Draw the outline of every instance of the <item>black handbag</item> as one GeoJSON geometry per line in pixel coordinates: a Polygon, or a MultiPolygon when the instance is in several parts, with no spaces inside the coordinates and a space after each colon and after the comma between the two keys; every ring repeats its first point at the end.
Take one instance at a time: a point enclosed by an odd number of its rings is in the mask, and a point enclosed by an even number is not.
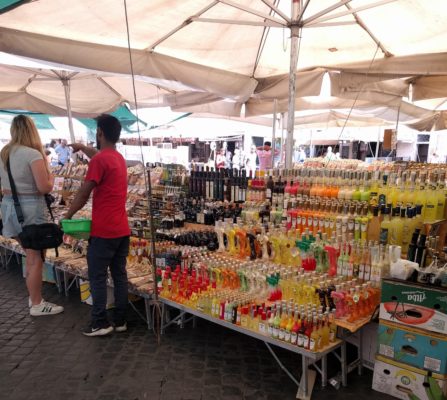
{"type": "Polygon", "coordinates": [[[45,201],[49,211],[53,223],[48,223],[27,225],[23,226],[24,218],[21,206],[18,197],[15,184],[11,172],[9,158],[7,164],[7,170],[13,199],[18,221],[22,227],[22,231],[18,236],[22,246],[25,249],[42,250],[54,248],[56,252],[56,256],[58,256],[58,247],[63,243],[63,232],[59,226],[54,223],[54,219],[51,207],[51,203],[54,198],[50,195],[45,195],[45,201]]]}

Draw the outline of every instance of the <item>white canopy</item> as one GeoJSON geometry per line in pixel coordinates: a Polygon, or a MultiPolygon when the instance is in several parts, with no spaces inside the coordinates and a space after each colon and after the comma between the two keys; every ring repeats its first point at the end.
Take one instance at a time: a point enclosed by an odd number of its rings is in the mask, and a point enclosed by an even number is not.
{"type": "MultiPolygon", "coordinates": [[[[273,113],[273,100],[278,100],[278,111],[286,111],[289,89],[291,0],[127,0],[127,10],[133,66],[137,78],[146,77],[137,83],[138,102],[143,106],[170,104],[175,109],[239,116],[243,103],[247,117],[273,113]],[[145,81],[164,89],[146,88],[145,81]]],[[[298,61],[296,109],[324,109],[333,110],[386,106],[402,112],[402,97],[423,101],[447,96],[446,90],[438,87],[447,81],[447,33],[444,22],[447,18],[447,3],[443,0],[321,0],[317,1],[299,1],[301,34],[298,61]],[[326,71],[331,71],[331,98],[322,101],[314,98],[320,93],[322,80],[326,71]]],[[[0,16],[0,51],[55,63],[69,70],[81,68],[87,76],[92,71],[105,71],[103,81],[119,94],[119,100],[131,101],[128,82],[119,75],[130,73],[126,16],[123,2],[78,0],[62,7],[59,0],[40,0],[27,3],[0,16]]],[[[43,82],[32,82],[33,91],[0,91],[0,103],[18,101],[31,109],[41,108],[48,97],[44,92],[43,82]]],[[[417,111],[422,129],[442,128],[445,118],[440,112],[421,109],[417,111]]],[[[80,101],[78,112],[83,113],[100,105],[106,110],[115,102],[88,98],[84,104],[80,101]]],[[[84,86],[100,96],[104,86],[91,86],[80,80],[72,85],[84,86]]],[[[52,103],[53,113],[61,113],[62,101],[52,103]]]]}

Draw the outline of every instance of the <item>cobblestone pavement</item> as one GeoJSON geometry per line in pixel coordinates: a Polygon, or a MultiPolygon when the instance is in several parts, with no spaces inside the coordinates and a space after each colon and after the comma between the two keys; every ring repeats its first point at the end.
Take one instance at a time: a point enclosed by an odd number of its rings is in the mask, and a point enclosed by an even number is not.
{"type": "MultiPolygon", "coordinates": [[[[296,386],[277,365],[262,342],[202,320],[193,328],[188,324],[184,329],[169,327],[158,346],[153,334],[148,332],[144,323],[131,311],[128,332],[101,338],[86,338],[79,331],[88,323],[90,307],[80,303],[78,290],[73,290],[68,298],[58,293],[54,285],[44,284],[45,299],[64,305],[66,311],[62,314],[48,317],[32,318],[28,314],[26,285],[20,274],[19,268],[16,264],[6,271],[0,266],[0,399],[17,400],[51,399],[102,400],[153,400],[206,400],[221,399],[274,400],[295,399],[296,386]]],[[[392,399],[370,389],[372,374],[367,372],[361,378],[354,373],[350,374],[348,387],[337,390],[332,387],[321,389],[317,380],[312,399],[359,399],[392,399]]],[[[278,354],[283,363],[298,377],[300,359],[288,352],[279,350],[278,354]]]]}

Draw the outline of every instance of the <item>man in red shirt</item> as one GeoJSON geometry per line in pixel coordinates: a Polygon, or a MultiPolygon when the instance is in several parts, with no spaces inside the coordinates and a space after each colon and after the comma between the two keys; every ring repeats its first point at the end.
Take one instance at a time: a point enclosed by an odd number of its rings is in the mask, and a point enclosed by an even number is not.
{"type": "Polygon", "coordinates": [[[120,137],[121,127],[119,120],[110,115],[102,115],[97,118],[97,130],[96,137],[98,150],[79,144],[71,144],[75,152],[81,150],[91,159],[87,175],[84,182],[72,203],[65,217],[69,219],[86,204],[93,190],[92,223],[91,235],[87,253],[88,273],[93,303],[91,325],[82,333],[87,336],[103,336],[111,333],[114,329],[108,321],[106,312],[107,292],[107,271],[109,267],[114,285],[115,307],[113,317],[115,331],[122,332],[127,331],[126,314],[128,295],[126,261],[129,249],[129,241],[130,231],[125,207],[127,195],[127,172],[126,163],[122,155],[116,150],[115,146],[120,137]]]}

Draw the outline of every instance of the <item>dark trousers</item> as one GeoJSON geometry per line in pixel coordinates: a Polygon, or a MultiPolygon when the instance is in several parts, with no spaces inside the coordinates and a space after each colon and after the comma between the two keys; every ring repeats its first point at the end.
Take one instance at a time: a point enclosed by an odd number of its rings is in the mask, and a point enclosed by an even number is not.
{"type": "Polygon", "coordinates": [[[126,265],[126,260],[129,250],[129,236],[117,238],[109,239],[94,237],[90,238],[87,254],[88,272],[93,303],[92,312],[92,326],[95,328],[100,327],[106,327],[110,324],[107,319],[106,307],[107,299],[107,272],[109,267],[112,276],[114,287],[115,306],[113,316],[114,325],[120,326],[126,322],[126,312],[128,300],[128,293],[126,265]]]}

